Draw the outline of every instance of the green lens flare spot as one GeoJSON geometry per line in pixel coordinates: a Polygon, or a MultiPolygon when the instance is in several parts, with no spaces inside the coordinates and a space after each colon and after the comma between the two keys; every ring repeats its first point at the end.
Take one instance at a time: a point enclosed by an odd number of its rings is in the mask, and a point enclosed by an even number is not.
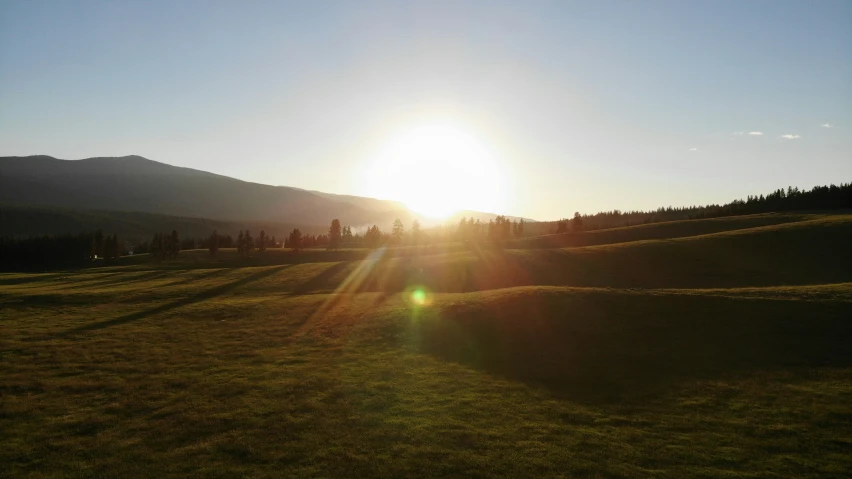
{"type": "Polygon", "coordinates": [[[427,294],[422,288],[416,288],[411,294],[411,298],[414,304],[421,306],[425,305],[427,301],[427,294]]]}

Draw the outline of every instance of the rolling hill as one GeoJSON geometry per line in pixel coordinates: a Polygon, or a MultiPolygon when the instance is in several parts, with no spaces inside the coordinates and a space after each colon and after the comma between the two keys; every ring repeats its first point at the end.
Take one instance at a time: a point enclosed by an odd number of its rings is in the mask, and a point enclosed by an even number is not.
{"type": "Polygon", "coordinates": [[[229,249],[212,258],[205,250],[182,251],[175,261],[155,262],[147,255],[124,257],[111,266],[41,273],[0,273],[0,441],[0,459],[10,476],[115,477],[181,477],[202,471],[212,476],[293,477],[845,477],[852,466],[852,350],[848,347],[852,332],[852,214],[767,215],[675,222],[518,241],[503,245],[453,243],[395,248],[256,252],[248,259],[229,249]]]}

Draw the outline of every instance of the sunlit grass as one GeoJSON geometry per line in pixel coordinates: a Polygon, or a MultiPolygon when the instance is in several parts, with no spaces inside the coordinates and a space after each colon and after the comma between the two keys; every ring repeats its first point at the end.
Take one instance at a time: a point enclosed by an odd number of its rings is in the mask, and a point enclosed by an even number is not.
{"type": "Polygon", "coordinates": [[[843,477],[852,467],[852,355],[848,346],[852,331],[852,272],[812,248],[831,244],[838,230],[801,228],[770,230],[787,243],[769,247],[757,233],[576,250],[451,249],[407,257],[389,249],[366,262],[327,254],[325,260],[246,265],[227,257],[215,262],[190,251],[177,263],[145,263],[72,272],[0,275],[0,461],[8,476],[103,476],[446,477],[843,477]],[[726,251],[731,259],[720,265],[713,261],[726,251]],[[701,288],[662,287],[679,283],[701,288]]]}

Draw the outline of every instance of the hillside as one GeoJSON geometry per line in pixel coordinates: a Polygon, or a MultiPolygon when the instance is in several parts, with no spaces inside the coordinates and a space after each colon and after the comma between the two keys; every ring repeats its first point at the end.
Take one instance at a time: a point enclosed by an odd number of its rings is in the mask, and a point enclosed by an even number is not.
{"type": "Polygon", "coordinates": [[[388,202],[388,211],[380,212],[375,205],[368,210],[339,198],[318,195],[301,189],[252,183],[193,169],[176,167],[135,156],[116,158],[92,158],[73,161],[61,160],[46,156],[0,157],[0,203],[70,209],[130,211],[230,221],[263,221],[305,225],[322,224],[336,217],[346,224],[359,225],[375,222],[388,222],[387,218],[401,213],[396,204],[388,202]]]}
{"type": "MultiPolygon", "coordinates": [[[[146,213],[193,219],[190,222],[220,221],[239,224],[272,223],[298,227],[313,231],[316,225],[325,225],[335,217],[356,230],[374,224],[387,230],[397,217],[407,224],[416,218],[426,227],[445,221],[416,214],[398,202],[354,196],[325,193],[284,186],[276,186],[247,182],[224,176],[188,168],[176,167],[137,156],[75,160],[62,160],[47,156],[0,157],[0,207],[39,207],[41,212],[57,209],[52,215],[59,216],[72,209],[91,217],[90,211],[114,211],[146,213]]],[[[59,230],[50,225],[40,225],[34,229],[35,219],[30,219],[25,226],[10,222],[1,227],[6,234],[25,235],[35,232],[78,233],[81,229],[59,230]]],[[[474,217],[486,222],[496,216],[491,213],[464,211],[446,221],[455,221],[462,216],[474,217]]],[[[123,222],[105,221],[96,226],[105,230],[124,229],[123,222]]],[[[58,223],[76,227],[75,218],[67,215],[58,223]]],[[[104,220],[121,219],[116,216],[102,216],[104,220]]]]}

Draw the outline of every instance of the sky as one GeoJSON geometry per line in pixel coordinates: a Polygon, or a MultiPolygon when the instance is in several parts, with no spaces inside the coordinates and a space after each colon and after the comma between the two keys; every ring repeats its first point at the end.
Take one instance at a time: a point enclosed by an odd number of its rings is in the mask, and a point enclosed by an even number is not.
{"type": "MultiPolygon", "coordinates": [[[[491,211],[543,220],[613,209],[627,210],[725,202],[791,185],[803,187],[852,181],[852,1],[482,1],[377,2],[147,1],[0,1],[0,156],[44,154],[66,159],[135,154],[166,163],[209,171],[249,181],[339,193],[374,196],[377,158],[407,132],[432,124],[449,125],[488,152],[490,171],[469,184],[493,181],[500,194],[491,211]]],[[[435,195],[443,194],[439,170],[446,162],[437,162],[430,176],[411,171],[387,181],[435,181],[435,195]]]]}

